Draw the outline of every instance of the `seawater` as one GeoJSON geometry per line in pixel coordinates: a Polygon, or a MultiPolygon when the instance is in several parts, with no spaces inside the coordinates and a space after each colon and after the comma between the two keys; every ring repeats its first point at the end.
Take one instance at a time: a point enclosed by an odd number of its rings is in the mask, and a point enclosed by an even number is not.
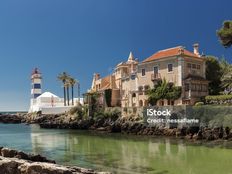
{"type": "Polygon", "coordinates": [[[216,146],[211,147],[207,147],[203,145],[191,145],[182,140],[177,140],[169,138],[156,138],[137,136],[129,136],[118,134],[97,133],[88,131],[49,129],[42,129],[37,125],[11,124],[0,124],[0,146],[2,146],[16,149],[43,155],[49,158],[56,160],[58,164],[75,165],[82,167],[91,168],[101,171],[111,171],[112,173],[123,174],[209,174],[232,174],[232,169],[231,165],[232,157],[232,150],[229,148],[224,148],[216,146]]]}

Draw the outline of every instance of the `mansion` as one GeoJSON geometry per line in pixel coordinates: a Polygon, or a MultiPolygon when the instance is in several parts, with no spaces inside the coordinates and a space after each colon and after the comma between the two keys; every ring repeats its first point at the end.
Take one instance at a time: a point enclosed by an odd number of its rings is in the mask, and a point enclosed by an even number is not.
{"type": "Polygon", "coordinates": [[[201,97],[208,95],[208,82],[205,76],[205,69],[206,69],[204,56],[199,54],[199,45],[194,43],[192,52],[187,50],[182,46],[175,47],[162,50],[155,53],[141,62],[134,58],[134,57],[131,51],[127,60],[127,61],[119,63],[115,68],[113,73],[105,77],[100,78],[100,74],[94,74],[92,85],[90,92],[96,92],[100,94],[99,99],[99,103],[104,106],[112,107],[121,106],[122,108],[133,107],[144,107],[149,106],[147,92],[148,90],[154,88],[155,84],[160,80],[166,79],[167,82],[182,88],[181,97],[176,100],[159,100],[156,104],[160,106],[167,105],[193,105],[201,99],[201,97]],[[110,102],[106,103],[105,92],[110,90],[110,102]]]}

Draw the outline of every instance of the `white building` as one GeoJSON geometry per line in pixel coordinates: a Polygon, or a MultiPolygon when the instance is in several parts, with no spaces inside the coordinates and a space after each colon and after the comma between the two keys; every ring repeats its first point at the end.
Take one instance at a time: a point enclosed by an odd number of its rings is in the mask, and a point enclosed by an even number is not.
{"type": "MultiPolygon", "coordinates": [[[[35,68],[32,73],[31,78],[32,83],[31,96],[31,101],[29,111],[29,113],[41,111],[42,114],[57,114],[64,113],[68,111],[73,107],[72,105],[68,106],[64,106],[64,99],[59,97],[56,95],[50,92],[46,92],[42,93],[41,84],[42,86],[42,76],[40,72],[39,72],[37,68],[35,68]]],[[[74,98],[74,105],[77,105],[78,103],[83,104],[83,98],[74,98]]],[[[73,103],[71,99],[69,103],[73,103]]]]}

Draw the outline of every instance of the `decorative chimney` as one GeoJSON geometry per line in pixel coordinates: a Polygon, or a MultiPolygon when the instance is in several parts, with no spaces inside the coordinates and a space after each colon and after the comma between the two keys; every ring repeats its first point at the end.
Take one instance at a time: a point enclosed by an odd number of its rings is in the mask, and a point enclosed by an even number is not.
{"type": "Polygon", "coordinates": [[[199,44],[197,43],[196,42],[193,46],[194,50],[194,54],[197,54],[195,55],[200,56],[199,51],[199,44]]]}
{"type": "Polygon", "coordinates": [[[184,49],[186,49],[182,46],[181,46],[178,51],[179,56],[180,55],[184,54],[184,49]]]}

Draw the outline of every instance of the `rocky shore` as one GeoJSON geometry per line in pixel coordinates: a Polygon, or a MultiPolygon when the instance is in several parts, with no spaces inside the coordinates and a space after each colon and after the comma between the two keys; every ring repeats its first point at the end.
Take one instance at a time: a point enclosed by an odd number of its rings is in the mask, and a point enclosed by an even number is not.
{"type": "Polygon", "coordinates": [[[232,130],[228,127],[216,127],[212,128],[206,127],[190,127],[176,128],[154,127],[150,127],[144,124],[140,118],[133,118],[135,117],[127,118],[121,118],[123,117],[115,118],[109,118],[101,117],[94,119],[89,118],[87,119],[78,119],[74,117],[65,115],[42,115],[35,118],[37,119],[31,119],[29,116],[26,120],[27,123],[35,123],[39,124],[41,128],[45,128],[50,129],[50,128],[61,129],[79,129],[84,130],[103,131],[111,133],[117,133],[138,135],[151,136],[168,136],[195,141],[196,140],[203,140],[207,141],[220,140],[225,140],[232,141],[232,130]]]}
{"type": "Polygon", "coordinates": [[[150,127],[144,124],[140,118],[130,117],[131,118],[113,117],[107,118],[103,116],[102,117],[94,118],[78,119],[80,118],[70,115],[66,114],[56,115],[45,115],[23,114],[20,115],[8,115],[10,116],[2,115],[0,117],[0,122],[5,123],[18,123],[35,124],[39,124],[41,128],[45,128],[49,129],[53,128],[58,129],[77,129],[84,130],[103,131],[111,133],[117,133],[138,135],[153,136],[168,136],[195,141],[196,140],[204,140],[208,141],[219,140],[225,140],[232,141],[232,130],[228,127],[215,127],[211,128],[207,127],[194,127],[172,128],[173,129],[162,127],[150,127]]]}
{"type": "Polygon", "coordinates": [[[28,154],[24,152],[10,149],[6,148],[0,147],[0,173],[3,174],[110,174],[106,172],[95,172],[94,170],[77,167],[63,166],[55,164],[55,161],[51,160],[49,160],[46,158],[39,155],[36,155],[28,154]]]}
{"type": "Polygon", "coordinates": [[[26,119],[27,114],[0,114],[0,123],[8,123],[17,124],[22,122],[22,119],[23,121],[25,117],[26,119]]]}

